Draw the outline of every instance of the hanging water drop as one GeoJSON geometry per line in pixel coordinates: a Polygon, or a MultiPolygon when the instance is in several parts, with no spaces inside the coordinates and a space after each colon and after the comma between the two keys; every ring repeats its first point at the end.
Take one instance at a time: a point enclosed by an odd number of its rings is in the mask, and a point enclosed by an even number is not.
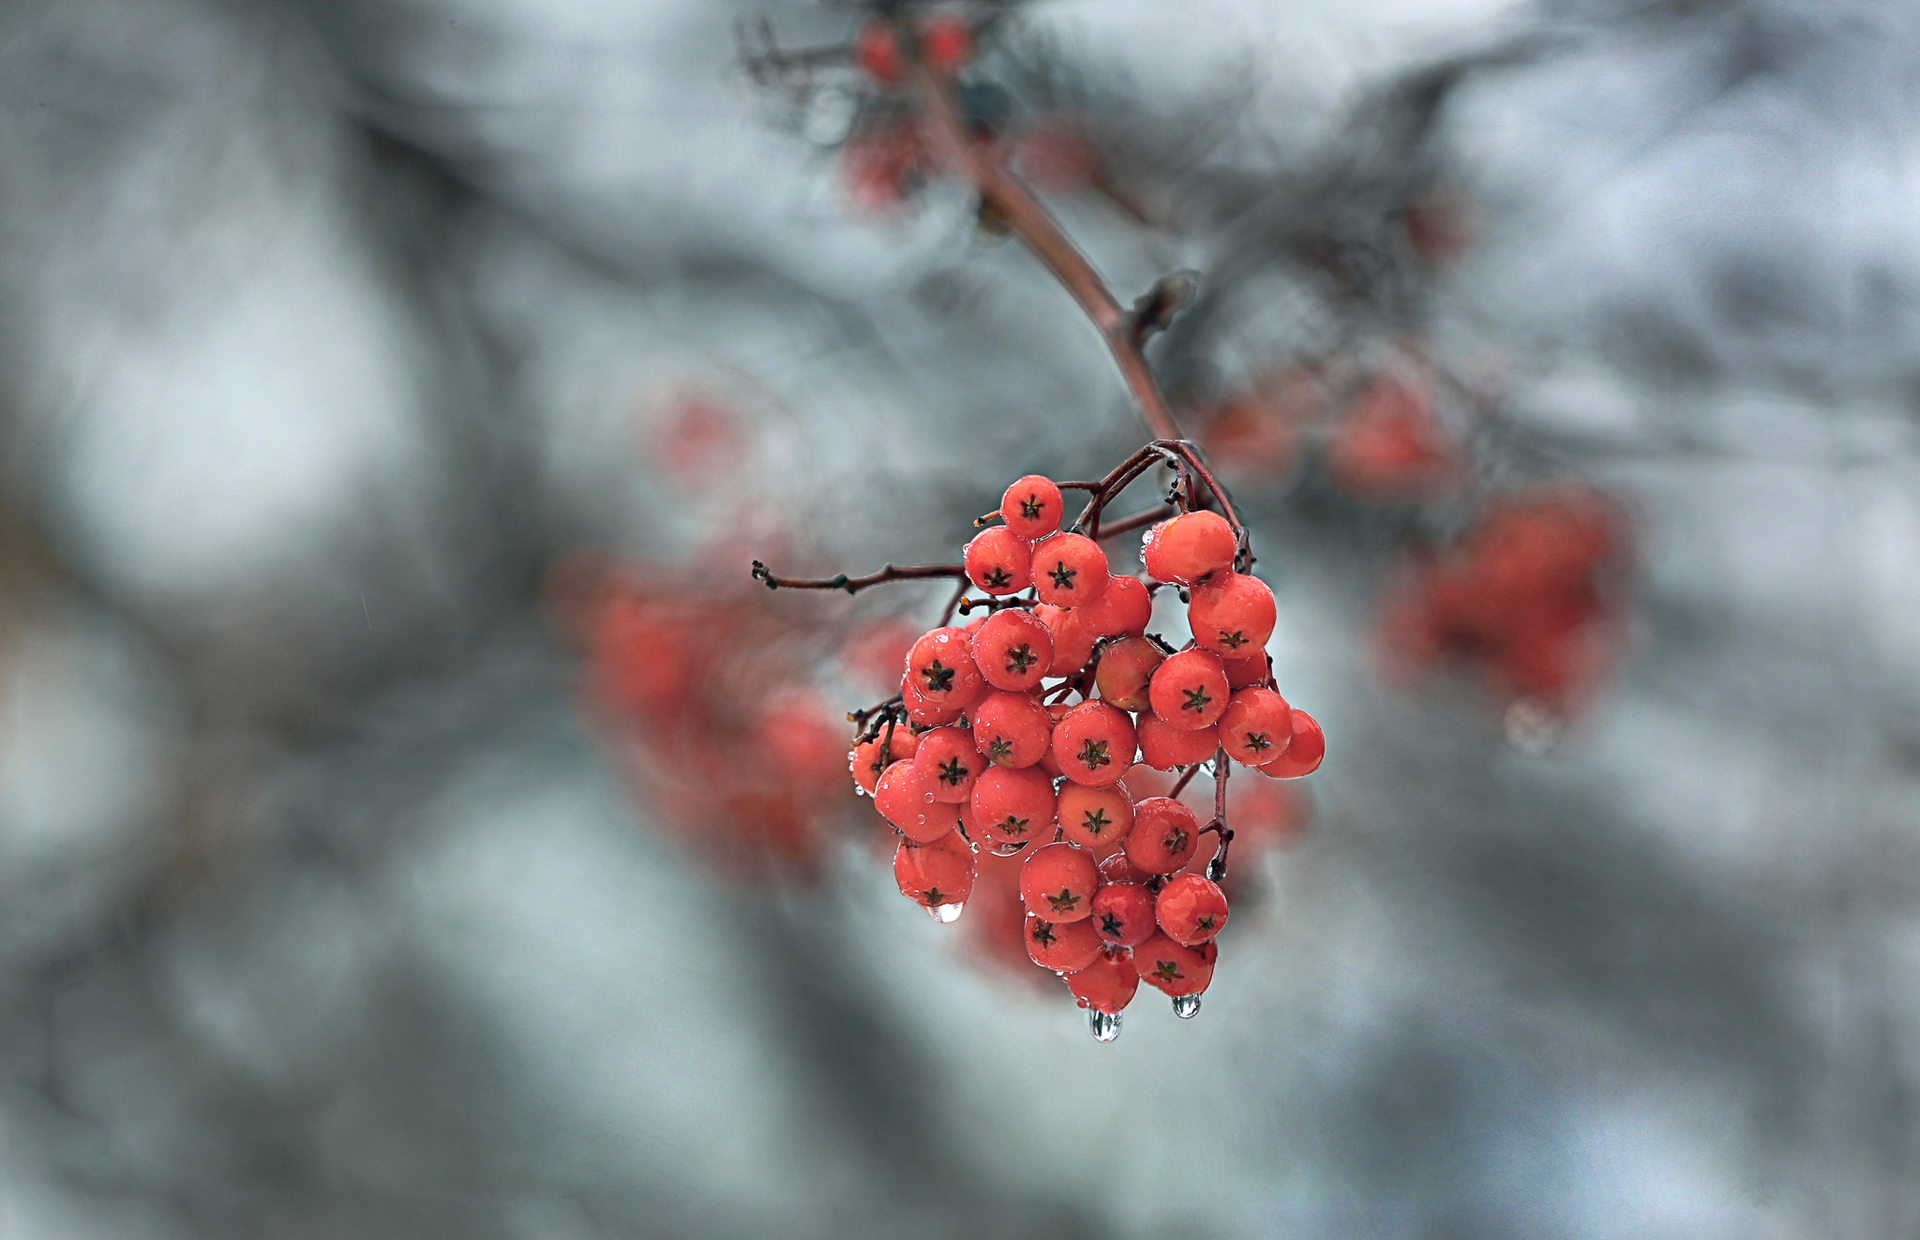
{"type": "Polygon", "coordinates": [[[950,924],[958,920],[962,913],[964,906],[963,902],[941,904],[929,907],[926,912],[937,922],[943,924],[950,924]]]}
{"type": "Polygon", "coordinates": [[[1119,1036],[1121,1025],[1121,1017],[1119,1013],[1108,1013],[1094,1010],[1089,1012],[1089,1025],[1092,1033],[1096,1040],[1102,1043],[1111,1042],[1119,1036]]]}
{"type": "Polygon", "coordinates": [[[1201,998],[1197,993],[1173,997],[1172,1002],[1173,1011],[1180,1019],[1191,1019],[1199,1012],[1201,1005],[1201,998]]]}

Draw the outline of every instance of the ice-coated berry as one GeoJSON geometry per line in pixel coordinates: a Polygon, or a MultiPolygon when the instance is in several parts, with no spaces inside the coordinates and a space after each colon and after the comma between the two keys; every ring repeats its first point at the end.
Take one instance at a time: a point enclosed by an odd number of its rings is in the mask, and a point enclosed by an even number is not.
{"type": "Polygon", "coordinates": [[[1130,953],[1123,950],[1103,948],[1086,967],[1065,975],[1063,979],[1080,1007],[1110,1014],[1117,1014],[1131,1002],[1138,988],[1139,976],[1130,953]]]}
{"type": "Polygon", "coordinates": [[[1200,729],[1216,723],[1225,710],[1230,698],[1224,670],[1218,656],[1206,650],[1187,649],[1165,659],[1154,672],[1150,688],[1150,700],[1153,713],[1175,728],[1200,729]]]}
{"type": "Polygon", "coordinates": [[[1095,682],[1101,700],[1119,709],[1130,711],[1149,710],[1149,683],[1153,673],[1166,656],[1152,641],[1143,636],[1126,636],[1109,642],[1102,648],[1095,676],[1095,682]]]}
{"type": "Polygon", "coordinates": [[[1136,578],[1129,576],[1111,576],[1104,589],[1093,600],[1080,604],[1078,608],[1081,620],[1093,636],[1100,637],[1142,633],[1151,618],[1153,602],[1145,585],[1136,578]]]}
{"type": "Polygon", "coordinates": [[[1237,540],[1230,524],[1218,514],[1208,511],[1197,511],[1183,514],[1151,527],[1143,539],[1142,560],[1149,574],[1159,581],[1192,584],[1209,573],[1232,566],[1237,548],[1237,540]]]}
{"type": "Polygon", "coordinates": [[[1092,898],[1100,883],[1095,861],[1087,851],[1072,844],[1056,843],[1043,846],[1032,853],[1021,869],[1020,892],[1026,908],[1036,916],[1055,922],[1080,921],[1090,916],[1092,898]]]}
{"type": "Polygon", "coordinates": [[[996,689],[1017,691],[1034,689],[1047,674],[1053,658],[1053,636],[1046,623],[1030,611],[1020,608],[1009,608],[992,614],[971,639],[970,660],[987,683],[996,689]]]}
{"type": "Polygon", "coordinates": [[[1069,709],[1055,726],[1052,736],[1051,753],[1066,778],[1076,783],[1098,786],[1118,782],[1133,762],[1136,750],[1134,726],[1126,713],[1102,702],[1082,702],[1069,709]]]}
{"type": "Polygon", "coordinates": [[[1133,883],[1108,883],[1095,892],[1090,920],[1102,941],[1108,944],[1131,948],[1147,940],[1156,930],[1156,898],[1145,886],[1133,883]]]}
{"type": "Polygon", "coordinates": [[[1250,766],[1260,766],[1274,761],[1287,751],[1292,739],[1292,712],[1286,700],[1276,691],[1260,686],[1235,691],[1219,723],[1220,745],[1231,759],[1250,766]]]}
{"type": "Polygon", "coordinates": [[[1049,478],[1041,475],[1028,475],[1015,481],[1004,493],[999,512],[1006,528],[1030,542],[1045,538],[1058,531],[1063,513],[1062,497],[1058,488],[1049,478]]]}
{"type": "MultiPolygon", "coordinates": [[[[1227,900],[1217,884],[1199,874],[1183,873],[1169,880],[1155,899],[1154,914],[1160,930],[1176,943],[1191,947],[1212,938],[1225,926],[1228,915],[1227,900]]],[[[1096,896],[1096,919],[1099,913],[1096,896]]]]}
{"type": "Polygon", "coordinates": [[[1039,770],[990,767],[975,780],[970,799],[974,820],[978,825],[978,841],[1002,854],[1037,839],[1052,837],[1055,820],[1055,794],[1052,781],[1039,770]]]}
{"type": "Polygon", "coordinates": [[[1139,718],[1136,727],[1140,763],[1164,771],[1213,759],[1218,747],[1218,729],[1212,726],[1193,729],[1176,727],[1154,714],[1145,714],[1139,718]]]}
{"type": "Polygon", "coordinates": [[[1232,690],[1267,684],[1271,677],[1270,660],[1263,649],[1257,649],[1252,652],[1222,659],[1228,685],[1232,690]]]}
{"type": "Polygon", "coordinates": [[[912,757],[918,746],[918,736],[904,723],[898,723],[891,728],[891,742],[888,737],[889,729],[883,726],[879,735],[856,746],[849,755],[851,771],[857,786],[869,795],[873,794],[881,773],[890,765],[912,757]]]}
{"type": "Polygon", "coordinates": [[[934,727],[954,722],[964,715],[965,707],[934,703],[925,698],[913,684],[910,672],[903,677],[901,685],[902,702],[912,723],[921,727],[934,727]]]}
{"type": "Polygon", "coordinates": [[[1101,854],[1118,845],[1132,826],[1133,808],[1131,799],[1124,787],[1117,783],[1101,786],[1089,786],[1067,781],[1059,790],[1056,810],[1057,820],[1066,839],[1101,854]]]}
{"type": "Polygon", "coordinates": [[[1095,640],[1075,610],[1043,604],[1033,607],[1033,614],[1045,624],[1051,636],[1053,656],[1046,673],[1047,677],[1066,677],[1078,672],[1091,657],[1095,640]]]}
{"type": "Polygon", "coordinates": [[[1035,544],[1032,553],[1031,570],[1036,598],[1040,603],[1066,607],[1076,607],[1096,599],[1105,589],[1110,576],[1106,556],[1097,543],[1083,535],[1071,533],[1058,533],[1035,544]]]}
{"type": "Polygon", "coordinates": [[[1137,802],[1135,806],[1135,822],[1124,843],[1125,855],[1135,867],[1150,874],[1169,874],[1178,871],[1190,861],[1198,846],[1199,824],[1193,812],[1181,802],[1165,797],[1152,797],[1137,802]]]}
{"type": "Polygon", "coordinates": [[[1030,573],[1031,550],[1027,541],[1005,526],[994,526],[983,531],[970,541],[964,551],[963,560],[967,576],[976,587],[991,595],[1008,595],[1024,590],[1031,584],[1030,573]]]}
{"type": "Polygon", "coordinates": [[[1102,859],[1098,864],[1097,869],[1104,884],[1121,883],[1144,884],[1154,876],[1135,867],[1122,850],[1102,859]]]}
{"type": "Polygon", "coordinates": [[[1223,656],[1234,656],[1263,649],[1276,624],[1276,606],[1271,590],[1266,584],[1249,575],[1236,573],[1218,573],[1191,588],[1188,621],[1196,643],[1223,656]]]}
{"type": "Polygon", "coordinates": [[[904,841],[897,847],[894,862],[896,881],[903,895],[928,908],[964,902],[971,892],[975,874],[975,861],[968,845],[955,831],[928,842],[904,841]]]}
{"type": "Polygon", "coordinates": [[[1025,920],[1024,931],[1028,954],[1037,965],[1058,972],[1067,972],[1085,968],[1100,954],[1102,943],[1086,919],[1068,922],[1051,921],[1029,912],[1025,920]]]}
{"type": "Polygon", "coordinates": [[[1032,694],[998,691],[987,695],[972,708],[970,721],[974,741],[981,753],[994,765],[1013,768],[1031,767],[1047,753],[1054,720],[1032,694]]]}
{"type": "Polygon", "coordinates": [[[951,725],[930,730],[922,734],[912,763],[925,792],[936,801],[957,803],[969,800],[975,779],[989,764],[980,752],[969,729],[951,725]]]}
{"type": "Polygon", "coordinates": [[[1161,933],[1157,933],[1135,948],[1133,958],[1141,980],[1174,997],[1203,992],[1210,982],[1213,969],[1212,953],[1194,947],[1182,946],[1161,933]]]}
{"type": "Polygon", "coordinates": [[[926,702],[937,707],[965,709],[985,690],[985,681],[974,661],[971,649],[973,638],[962,628],[948,626],[934,629],[917,639],[908,654],[907,679],[926,702]]]}
{"type": "Polygon", "coordinates": [[[931,800],[913,761],[892,764],[881,775],[876,785],[875,806],[882,816],[911,840],[926,842],[939,838],[954,829],[955,819],[949,804],[931,800]]]}
{"type": "Polygon", "coordinates": [[[1275,778],[1293,778],[1310,774],[1320,766],[1325,754],[1325,738],[1320,725],[1307,713],[1296,708],[1292,712],[1292,739],[1288,749],[1280,758],[1259,768],[1263,773],[1275,778]]]}

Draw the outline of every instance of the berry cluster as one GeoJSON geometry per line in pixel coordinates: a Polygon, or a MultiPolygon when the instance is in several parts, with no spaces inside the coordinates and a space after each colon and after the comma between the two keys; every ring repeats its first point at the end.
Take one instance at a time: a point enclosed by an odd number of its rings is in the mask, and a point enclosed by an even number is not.
{"type": "MultiPolygon", "coordinates": [[[[1244,569],[1251,558],[1238,520],[1190,504],[1205,468],[1188,444],[1160,440],[1099,483],[1066,483],[1095,492],[1087,514],[1064,531],[1061,486],[1037,474],[1016,480],[964,553],[958,610],[982,612],[964,625],[942,624],[919,636],[906,657],[898,696],[853,717],[862,725],[850,758],[855,783],[900,837],[893,864],[900,891],[943,922],[957,919],[986,860],[1022,859],[1017,874],[1026,950],[1033,962],[1062,976],[1104,1041],[1118,1033],[1119,1015],[1143,980],[1172,997],[1181,1016],[1192,1016],[1209,981],[1228,905],[1220,886],[1233,833],[1224,820],[1229,759],[1278,779],[1316,770],[1325,751],[1321,727],[1277,692],[1264,648],[1277,619],[1273,594],[1244,569]],[[1167,459],[1183,472],[1173,494],[1187,511],[1149,510],[1142,559],[1149,579],[1111,572],[1098,527],[1099,508],[1142,471],[1167,459]],[[1178,651],[1148,632],[1156,591],[1179,587],[1194,638],[1178,651]],[[1216,814],[1204,825],[1177,793],[1204,762],[1215,772],[1216,814]],[[1124,780],[1137,766],[1185,773],[1170,795],[1136,797],[1124,780]],[[1201,838],[1212,833],[1218,849],[1203,856],[1201,838]]],[[[822,583],[784,581],[756,564],[756,575],[770,585],[860,585],[841,577],[822,583]]],[[[1108,527],[1107,537],[1147,523],[1137,518],[1108,527]]],[[[887,570],[894,577],[934,570],[887,570]]]]}

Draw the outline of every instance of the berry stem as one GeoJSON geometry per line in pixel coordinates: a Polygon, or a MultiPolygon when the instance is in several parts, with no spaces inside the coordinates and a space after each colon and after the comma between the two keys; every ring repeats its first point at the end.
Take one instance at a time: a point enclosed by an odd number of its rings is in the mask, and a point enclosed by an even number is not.
{"type": "Polygon", "coordinates": [[[889,563],[880,570],[862,577],[850,577],[843,573],[830,578],[814,579],[779,578],[761,562],[755,559],[752,563],[752,576],[772,589],[839,589],[851,594],[870,587],[896,581],[947,578],[959,578],[965,581],[965,568],[959,564],[943,564],[897,567],[889,563]]]}
{"type": "Polygon", "coordinates": [[[1170,792],[1166,795],[1170,798],[1177,799],[1201,768],[1201,764],[1196,763],[1185,770],[1170,792]]]}
{"type": "Polygon", "coordinates": [[[1228,849],[1234,835],[1226,820],[1227,781],[1231,769],[1228,758],[1223,748],[1216,751],[1214,762],[1215,772],[1215,817],[1201,830],[1201,834],[1214,831],[1219,838],[1219,846],[1207,869],[1207,878],[1216,883],[1224,879],[1227,869],[1228,849]]]}

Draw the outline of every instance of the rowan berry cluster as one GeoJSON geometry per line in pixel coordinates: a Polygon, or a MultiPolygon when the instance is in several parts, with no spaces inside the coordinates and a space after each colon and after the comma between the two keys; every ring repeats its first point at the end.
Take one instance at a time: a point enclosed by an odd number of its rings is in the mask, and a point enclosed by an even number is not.
{"type": "Polygon", "coordinates": [[[769,585],[854,588],[909,576],[965,575],[954,609],[981,613],[963,625],[942,624],[919,636],[906,657],[898,696],[853,716],[861,727],[850,757],[853,780],[900,837],[893,867],[900,891],[944,923],[958,918],[985,859],[1023,858],[1017,875],[1027,953],[1035,964],[1061,975],[1103,1041],[1112,1037],[1141,980],[1171,996],[1180,1015],[1192,1016],[1210,979],[1229,904],[1220,887],[1233,834],[1225,819],[1228,761],[1283,779],[1311,773],[1325,754],[1321,727],[1277,692],[1265,646],[1277,620],[1273,594],[1244,569],[1252,558],[1238,522],[1206,508],[1155,509],[1107,528],[1105,538],[1147,525],[1142,552],[1148,579],[1111,571],[1097,522],[1102,505],[1146,468],[1165,459],[1182,469],[1174,497],[1187,507],[1206,468],[1188,444],[1159,441],[1098,483],[1066,483],[1095,492],[1086,515],[1064,530],[1061,486],[1036,474],[1015,481],[957,566],[884,571],[861,581],[787,582],[756,563],[755,574],[769,585]],[[1148,633],[1157,591],[1179,588],[1193,637],[1181,650],[1148,633]],[[1177,793],[1205,763],[1216,780],[1216,814],[1204,825],[1177,793]],[[1136,766],[1187,773],[1169,796],[1136,796],[1124,780],[1136,766]],[[1200,852],[1208,833],[1218,841],[1209,858],[1200,852]]]}

